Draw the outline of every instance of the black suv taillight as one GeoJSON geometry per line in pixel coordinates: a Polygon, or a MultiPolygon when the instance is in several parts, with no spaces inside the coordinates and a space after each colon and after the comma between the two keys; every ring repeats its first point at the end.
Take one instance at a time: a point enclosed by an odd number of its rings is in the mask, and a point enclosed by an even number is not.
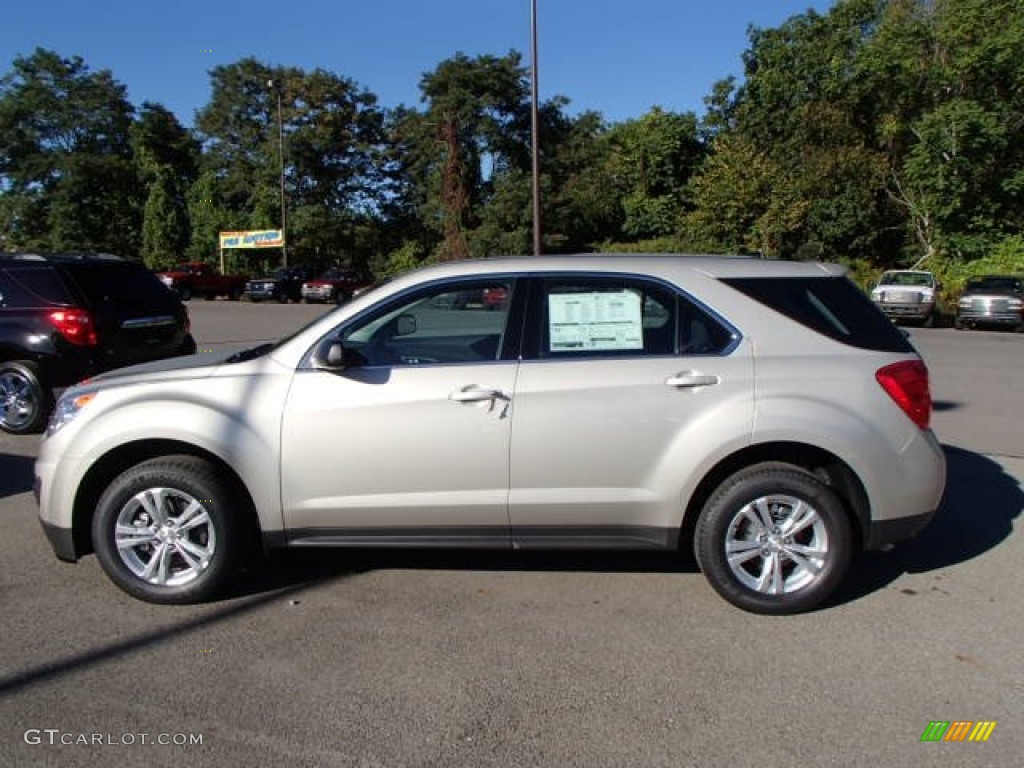
{"type": "Polygon", "coordinates": [[[909,360],[887,366],[876,371],[875,377],[879,384],[920,429],[924,430],[929,428],[932,405],[928,370],[922,361],[909,360]]]}
{"type": "Polygon", "coordinates": [[[69,342],[78,346],[96,346],[98,342],[98,335],[92,314],[85,310],[79,309],[66,309],[62,310],[51,311],[48,316],[51,323],[60,334],[69,342]]]}

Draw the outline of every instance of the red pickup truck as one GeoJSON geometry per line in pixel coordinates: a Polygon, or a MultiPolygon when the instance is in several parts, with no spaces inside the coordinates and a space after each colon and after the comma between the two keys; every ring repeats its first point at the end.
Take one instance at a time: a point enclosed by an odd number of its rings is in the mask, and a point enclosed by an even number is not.
{"type": "Polygon", "coordinates": [[[164,285],[178,293],[182,301],[187,301],[194,296],[202,296],[209,300],[223,295],[233,301],[238,300],[244,292],[249,279],[248,275],[222,275],[209,264],[198,262],[181,263],[157,275],[164,285]]]}

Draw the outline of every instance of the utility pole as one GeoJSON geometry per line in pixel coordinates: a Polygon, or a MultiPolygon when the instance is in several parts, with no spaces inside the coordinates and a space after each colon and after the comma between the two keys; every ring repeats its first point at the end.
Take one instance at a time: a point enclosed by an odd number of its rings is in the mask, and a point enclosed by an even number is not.
{"type": "Polygon", "coordinates": [[[533,242],[534,255],[541,255],[542,251],[541,234],[541,214],[539,148],[538,67],[537,36],[537,0],[531,0],[531,128],[532,182],[533,242]]]}
{"type": "Polygon", "coordinates": [[[286,208],[285,185],[284,142],[282,111],[282,88],[280,82],[271,79],[267,81],[267,86],[276,92],[277,100],[277,113],[279,148],[279,168],[281,223],[282,245],[282,266],[288,266],[286,225],[287,217],[286,208]]]}

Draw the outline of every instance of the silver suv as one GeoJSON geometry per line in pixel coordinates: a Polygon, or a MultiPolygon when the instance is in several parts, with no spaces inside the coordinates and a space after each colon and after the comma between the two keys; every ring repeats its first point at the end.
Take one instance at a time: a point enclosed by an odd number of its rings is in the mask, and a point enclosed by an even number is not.
{"type": "Polygon", "coordinates": [[[931,403],[927,370],[909,342],[836,266],[739,258],[589,255],[449,263],[407,274],[356,299],[281,341],[212,361],[167,361],[106,374],[66,391],[54,411],[34,470],[42,524],[59,559],[72,561],[94,550],[109,577],[129,594],[156,603],[204,600],[223,588],[249,554],[272,547],[463,547],[505,549],[674,549],[691,544],[707,580],[726,600],[748,611],[782,614],[811,609],[833,594],[857,549],[880,547],[911,537],[930,520],[943,493],[944,455],[929,426],[931,403]],[[459,301],[465,296],[501,296],[501,302],[459,301]]]}

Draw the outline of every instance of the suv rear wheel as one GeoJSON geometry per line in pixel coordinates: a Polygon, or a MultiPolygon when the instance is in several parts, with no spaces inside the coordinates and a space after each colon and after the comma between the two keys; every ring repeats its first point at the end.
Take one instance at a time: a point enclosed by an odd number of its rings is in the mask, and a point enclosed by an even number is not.
{"type": "Polygon", "coordinates": [[[47,420],[52,404],[52,397],[48,389],[41,384],[38,367],[34,363],[26,361],[0,363],[0,430],[13,434],[27,434],[41,431],[47,420]]]}
{"type": "Polygon", "coordinates": [[[231,494],[210,463],[190,456],[167,456],[146,461],[125,471],[112,482],[100,499],[92,523],[93,546],[104,571],[124,591],[145,601],[164,604],[190,603],[210,598],[224,588],[238,566],[245,532],[237,505],[238,494],[231,494]]]}
{"type": "Polygon", "coordinates": [[[729,477],[708,500],[697,522],[694,545],[698,564],[714,589],[725,599],[744,610],[764,614],[789,614],[808,610],[822,603],[837,587],[849,565],[852,548],[851,524],[842,503],[832,490],[811,473],[789,464],[765,463],[746,468],[729,477]]]}

